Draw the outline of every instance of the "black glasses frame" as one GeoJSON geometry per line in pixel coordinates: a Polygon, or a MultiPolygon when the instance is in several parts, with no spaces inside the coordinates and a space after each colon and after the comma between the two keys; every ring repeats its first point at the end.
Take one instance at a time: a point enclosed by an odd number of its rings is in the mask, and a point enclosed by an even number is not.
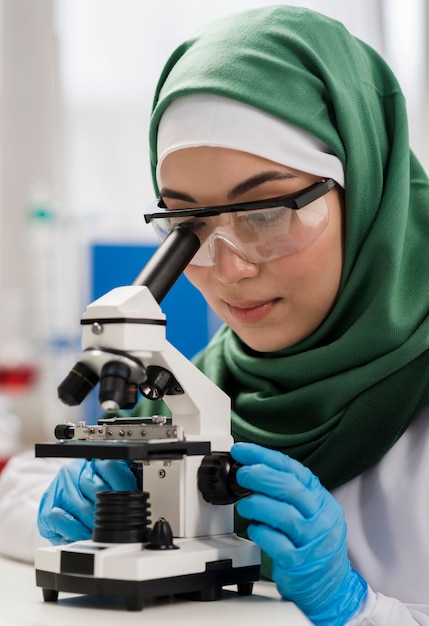
{"type": "MultiPolygon", "coordinates": [[[[208,217],[217,216],[224,213],[234,213],[236,212],[258,210],[269,208],[284,207],[296,210],[300,209],[311,203],[326,194],[336,186],[336,182],[332,178],[324,179],[305,188],[297,193],[265,200],[226,205],[215,206],[204,208],[173,210],[170,211],[172,217],[176,218],[197,217],[208,217]]],[[[149,223],[157,219],[165,219],[170,214],[167,212],[156,212],[154,213],[144,214],[145,223],[149,223]]],[[[160,208],[168,208],[161,198],[157,205],[160,208]]]]}

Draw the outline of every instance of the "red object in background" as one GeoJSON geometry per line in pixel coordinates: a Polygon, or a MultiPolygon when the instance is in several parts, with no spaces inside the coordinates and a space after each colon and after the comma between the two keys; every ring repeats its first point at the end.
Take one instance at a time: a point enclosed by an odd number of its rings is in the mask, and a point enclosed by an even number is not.
{"type": "Polygon", "coordinates": [[[7,392],[16,392],[23,391],[36,382],[38,376],[38,372],[36,367],[32,365],[16,364],[18,365],[8,365],[5,363],[0,363],[0,390],[3,390],[7,392]]]}
{"type": "Polygon", "coordinates": [[[0,457],[0,474],[1,472],[9,460],[10,457],[0,457]]]}

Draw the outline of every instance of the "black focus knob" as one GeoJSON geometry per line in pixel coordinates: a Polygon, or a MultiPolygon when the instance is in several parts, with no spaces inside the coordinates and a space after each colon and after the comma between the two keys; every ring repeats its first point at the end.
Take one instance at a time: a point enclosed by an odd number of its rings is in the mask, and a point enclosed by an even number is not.
{"type": "Polygon", "coordinates": [[[205,456],[202,461],[197,474],[198,487],[205,501],[214,504],[220,505],[233,504],[241,498],[250,494],[250,491],[241,487],[236,480],[236,472],[240,468],[240,464],[235,461],[229,452],[214,452],[205,456]]]}

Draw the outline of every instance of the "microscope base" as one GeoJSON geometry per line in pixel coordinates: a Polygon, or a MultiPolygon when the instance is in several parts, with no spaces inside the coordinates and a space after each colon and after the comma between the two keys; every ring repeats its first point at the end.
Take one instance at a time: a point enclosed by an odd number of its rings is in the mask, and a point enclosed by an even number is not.
{"type": "Polygon", "coordinates": [[[147,550],[140,544],[102,544],[89,541],[78,542],[64,546],[41,548],[36,552],[36,585],[42,588],[44,601],[56,602],[59,591],[87,595],[117,597],[124,598],[127,609],[137,611],[143,609],[146,600],[160,596],[175,595],[184,595],[188,598],[203,601],[221,600],[223,586],[237,584],[238,595],[248,595],[252,593],[253,582],[259,579],[260,550],[252,543],[235,535],[224,535],[189,539],[175,539],[177,549],[158,551],[147,550]]]}

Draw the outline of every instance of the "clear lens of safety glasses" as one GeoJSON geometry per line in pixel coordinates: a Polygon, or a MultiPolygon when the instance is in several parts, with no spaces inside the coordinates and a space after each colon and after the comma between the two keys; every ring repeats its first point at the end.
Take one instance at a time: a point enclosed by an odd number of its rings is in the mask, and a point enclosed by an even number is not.
{"type": "Polygon", "coordinates": [[[156,206],[164,210],[144,215],[145,221],[152,224],[159,238],[162,242],[176,225],[190,229],[200,238],[201,247],[191,261],[192,265],[209,266],[214,265],[215,251],[218,243],[226,244],[242,257],[251,262],[260,263],[292,254],[311,245],[324,230],[329,220],[328,204],[323,196],[337,184],[331,179],[326,179],[314,184],[295,194],[261,201],[193,209],[170,210],[163,205],[163,201],[158,201],[156,206]]]}

